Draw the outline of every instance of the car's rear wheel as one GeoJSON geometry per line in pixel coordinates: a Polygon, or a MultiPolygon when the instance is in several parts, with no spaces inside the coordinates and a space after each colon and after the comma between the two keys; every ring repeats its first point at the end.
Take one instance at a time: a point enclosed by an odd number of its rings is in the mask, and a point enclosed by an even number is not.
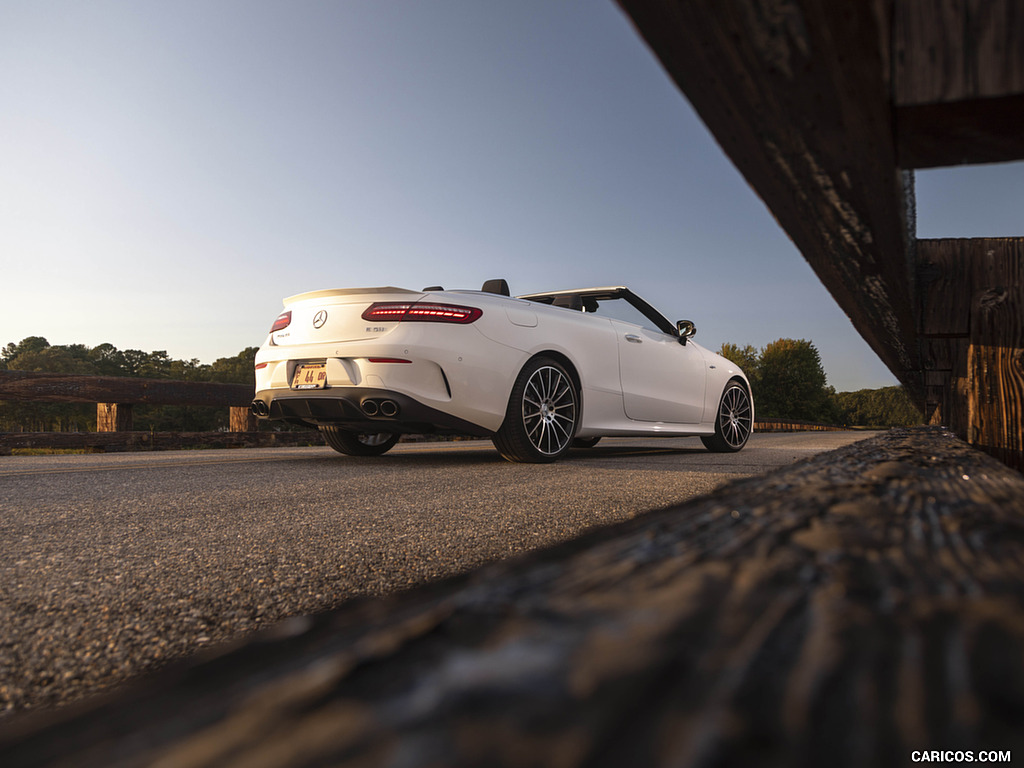
{"type": "Polygon", "coordinates": [[[396,434],[384,433],[358,433],[350,431],[331,425],[321,425],[319,429],[328,445],[335,450],[346,455],[361,456],[375,456],[382,455],[393,447],[398,441],[400,436],[396,434]]]}
{"type": "Polygon", "coordinates": [[[513,387],[503,424],[492,438],[496,448],[508,461],[528,463],[544,463],[553,461],[566,453],[572,445],[579,418],[579,397],[574,380],[562,365],[550,358],[538,357],[530,361],[520,373],[513,387]]]}
{"type": "Polygon", "coordinates": [[[750,436],[752,425],[752,410],[750,397],[745,387],[736,381],[730,381],[723,393],[715,424],[715,435],[700,438],[705,446],[712,452],[735,452],[742,449],[750,436]]]}

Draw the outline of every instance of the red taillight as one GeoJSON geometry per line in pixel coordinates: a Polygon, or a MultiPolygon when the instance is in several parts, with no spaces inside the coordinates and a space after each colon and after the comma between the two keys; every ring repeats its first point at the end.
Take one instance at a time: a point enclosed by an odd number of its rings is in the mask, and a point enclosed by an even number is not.
{"type": "Polygon", "coordinates": [[[412,361],[405,359],[381,357],[371,357],[367,358],[369,362],[374,363],[404,364],[411,364],[412,361]]]}
{"type": "Polygon", "coordinates": [[[362,313],[362,318],[368,321],[415,322],[434,322],[464,324],[472,323],[482,316],[482,311],[478,308],[438,303],[376,302],[369,307],[362,313]]]}
{"type": "Polygon", "coordinates": [[[254,367],[256,371],[257,370],[260,370],[265,368],[269,365],[266,361],[262,363],[256,363],[254,367]]]}
{"type": "Polygon", "coordinates": [[[279,315],[274,322],[270,331],[272,333],[282,330],[290,325],[292,315],[292,311],[286,311],[279,315]]]}

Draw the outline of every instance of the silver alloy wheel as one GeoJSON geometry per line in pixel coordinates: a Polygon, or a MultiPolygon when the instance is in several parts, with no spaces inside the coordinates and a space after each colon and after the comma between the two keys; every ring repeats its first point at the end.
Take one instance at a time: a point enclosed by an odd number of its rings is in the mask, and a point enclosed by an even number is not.
{"type": "Polygon", "coordinates": [[[729,446],[735,449],[743,446],[750,435],[751,429],[751,410],[749,398],[744,388],[740,386],[733,386],[728,389],[721,401],[719,416],[719,423],[722,437],[729,446]]]}
{"type": "Polygon", "coordinates": [[[526,434],[531,444],[541,453],[549,456],[560,453],[573,439],[576,421],[576,395],[572,381],[560,370],[552,366],[544,366],[537,369],[529,378],[524,389],[522,403],[522,416],[526,434]]]}
{"type": "Polygon", "coordinates": [[[373,433],[369,434],[357,434],[357,440],[362,444],[370,447],[374,447],[382,445],[390,439],[392,435],[389,433],[373,433]]]}

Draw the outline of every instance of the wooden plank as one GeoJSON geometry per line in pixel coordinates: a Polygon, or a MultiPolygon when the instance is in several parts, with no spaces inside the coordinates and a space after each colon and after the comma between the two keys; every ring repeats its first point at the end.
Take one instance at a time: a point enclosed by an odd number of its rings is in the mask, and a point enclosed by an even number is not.
{"type": "Polygon", "coordinates": [[[922,338],[922,357],[927,383],[927,374],[933,371],[952,372],[956,367],[956,360],[966,360],[966,353],[968,337],[966,334],[962,336],[943,336],[932,338],[922,338]]]}
{"type": "Polygon", "coordinates": [[[108,377],[14,371],[0,371],[0,400],[52,402],[107,403],[141,403],[159,405],[232,406],[246,406],[253,400],[254,392],[253,386],[238,384],[118,377],[108,377]]]}
{"type": "MultiPolygon", "coordinates": [[[[917,239],[915,248],[917,267],[917,287],[919,326],[921,336],[926,339],[956,337],[968,337],[970,327],[971,294],[970,290],[972,241],[967,239],[917,239]]],[[[932,352],[933,357],[942,361],[950,359],[948,352],[932,352]]],[[[936,367],[949,367],[944,364],[936,367]]]]}
{"type": "Polygon", "coordinates": [[[973,259],[973,297],[968,365],[969,387],[969,441],[1013,466],[1024,471],[1024,238],[1010,239],[984,239],[976,241],[973,259]]]}
{"type": "Polygon", "coordinates": [[[1024,733],[1017,718],[1024,689],[1024,477],[939,429],[896,430],[760,478],[737,482],[680,506],[651,513],[543,552],[382,600],[355,602],[316,617],[292,619],[244,644],[193,660],[81,710],[11,723],[0,732],[0,764],[13,766],[216,765],[591,766],[906,766],[913,750],[1003,750],[1024,754],[1024,733]]]}
{"type": "Polygon", "coordinates": [[[1024,8],[1018,0],[894,0],[893,45],[895,53],[893,70],[894,102],[898,107],[995,98],[1024,93],[1024,8]]]}
{"type": "MultiPolygon", "coordinates": [[[[948,385],[940,403],[940,421],[962,437],[1016,467],[1022,467],[1024,454],[1024,337],[1024,238],[978,238],[966,239],[919,240],[916,246],[923,358],[926,366],[935,366],[925,376],[930,389],[940,383],[931,375],[948,376],[948,385]]],[[[932,388],[930,401],[937,396],[932,388]]]]}
{"type": "Polygon", "coordinates": [[[863,337],[918,401],[924,400],[911,275],[905,180],[897,168],[890,90],[889,3],[883,2],[836,3],[831,0],[780,1],[708,0],[681,3],[670,0],[618,0],[620,4],[737,168],[761,197],[863,337]]]}
{"type": "Polygon", "coordinates": [[[922,364],[925,370],[926,394],[926,409],[930,406],[929,423],[946,425],[962,438],[967,439],[968,423],[966,400],[966,370],[968,335],[970,328],[971,267],[968,240],[956,239],[918,239],[915,245],[917,295],[922,364]]]}
{"type": "Polygon", "coordinates": [[[1024,133],[1019,129],[1024,109],[1024,6],[1015,0],[896,0],[894,7],[893,38],[893,94],[899,166],[906,168],[926,168],[971,163],[1004,162],[1024,158],[1024,133]]]}
{"type": "Polygon", "coordinates": [[[1024,113],[1024,94],[1009,97],[959,102],[902,107],[895,110],[898,162],[903,168],[928,168],[958,165],[968,163],[995,163],[1024,159],[1024,133],[1021,129],[1021,117],[1024,113]]]}

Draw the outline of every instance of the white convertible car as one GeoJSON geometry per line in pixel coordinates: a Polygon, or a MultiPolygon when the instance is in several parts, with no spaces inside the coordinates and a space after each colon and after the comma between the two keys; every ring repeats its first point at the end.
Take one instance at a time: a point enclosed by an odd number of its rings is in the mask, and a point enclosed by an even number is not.
{"type": "Polygon", "coordinates": [[[552,462],[574,447],[591,447],[603,436],[699,436],[710,451],[739,451],[746,443],[753,425],[754,409],[749,383],[737,365],[693,342],[696,327],[688,320],[673,324],[625,286],[578,289],[511,297],[505,280],[490,280],[479,291],[445,290],[438,286],[415,291],[391,287],[315,291],[289,297],[256,357],[256,395],[251,408],[256,416],[319,428],[330,447],[348,455],[383,455],[403,433],[447,433],[489,437],[505,459],[520,462],[552,462]]]}

